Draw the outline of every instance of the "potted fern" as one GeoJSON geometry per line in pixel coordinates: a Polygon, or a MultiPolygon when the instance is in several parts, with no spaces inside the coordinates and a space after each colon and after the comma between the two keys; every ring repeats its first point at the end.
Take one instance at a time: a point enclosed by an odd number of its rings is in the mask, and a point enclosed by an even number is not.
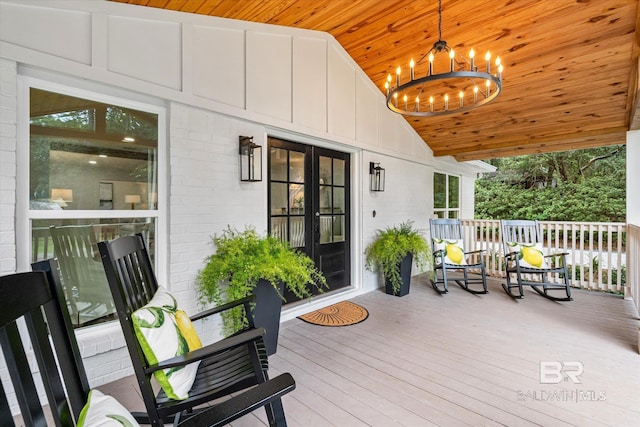
{"type": "MultiPolygon", "coordinates": [[[[313,261],[304,254],[290,247],[288,243],[270,235],[261,236],[252,227],[240,232],[228,226],[221,234],[212,238],[217,251],[207,258],[205,267],[199,272],[196,280],[201,302],[218,305],[242,298],[252,293],[256,294],[256,302],[252,312],[256,325],[264,327],[268,331],[265,339],[268,355],[276,352],[283,291],[285,287],[300,299],[309,297],[316,291],[321,292],[327,286],[325,277],[317,270],[313,261]]],[[[249,325],[243,309],[239,307],[222,313],[224,335],[230,335],[249,325]]]]}
{"type": "Polygon", "coordinates": [[[432,255],[430,245],[423,235],[413,227],[413,222],[409,221],[383,230],[378,230],[376,239],[365,249],[366,263],[366,269],[381,272],[385,281],[385,289],[388,294],[399,296],[403,296],[409,293],[412,263],[414,259],[418,268],[422,270],[432,269],[432,255]]]}

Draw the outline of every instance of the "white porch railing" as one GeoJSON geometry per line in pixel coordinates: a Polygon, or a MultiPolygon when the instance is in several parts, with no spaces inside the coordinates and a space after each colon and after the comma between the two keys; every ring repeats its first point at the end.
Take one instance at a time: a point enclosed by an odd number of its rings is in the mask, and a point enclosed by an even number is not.
{"type": "MultiPolygon", "coordinates": [[[[568,252],[567,261],[572,286],[588,289],[615,292],[624,292],[626,269],[625,236],[627,226],[623,223],[599,223],[539,221],[547,253],[560,252],[568,252]]],[[[500,220],[461,220],[465,239],[465,250],[485,249],[484,259],[487,275],[504,277],[504,259],[499,230],[500,220]]]]}

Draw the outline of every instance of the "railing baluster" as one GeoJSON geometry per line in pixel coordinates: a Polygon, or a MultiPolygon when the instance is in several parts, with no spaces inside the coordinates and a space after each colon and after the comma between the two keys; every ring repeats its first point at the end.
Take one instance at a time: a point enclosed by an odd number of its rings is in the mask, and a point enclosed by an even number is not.
{"type": "MultiPolygon", "coordinates": [[[[540,221],[540,230],[544,238],[544,248],[548,253],[561,252],[569,253],[567,258],[572,286],[588,289],[620,292],[624,290],[623,269],[626,264],[623,237],[627,226],[623,223],[597,223],[550,221],[540,221]],[[597,265],[597,271],[594,267],[594,258],[597,265]],[[602,242],[606,233],[606,243],[602,242]],[[596,238],[598,244],[593,244],[596,238]]],[[[484,249],[485,267],[488,275],[504,277],[504,256],[500,239],[499,220],[462,220],[466,239],[465,246],[472,250],[484,249]]],[[[553,282],[560,282],[559,274],[552,277],[553,282]]],[[[525,237],[522,230],[517,230],[518,236],[525,237]]]]}

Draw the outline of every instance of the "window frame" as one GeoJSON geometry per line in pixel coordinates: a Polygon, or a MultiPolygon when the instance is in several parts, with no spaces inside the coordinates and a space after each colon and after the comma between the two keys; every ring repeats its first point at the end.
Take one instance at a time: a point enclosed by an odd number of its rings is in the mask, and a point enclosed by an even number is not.
{"type": "MultiPolygon", "coordinates": [[[[167,127],[166,108],[156,99],[135,100],[136,96],[125,91],[108,91],[117,95],[105,95],[107,88],[92,87],[84,88],[68,86],[74,82],[58,83],[20,74],[18,78],[17,105],[16,188],[16,233],[17,267],[19,271],[31,270],[32,228],[32,220],[62,219],[125,218],[155,218],[155,246],[154,267],[159,281],[166,282],[168,272],[166,247],[167,237],[168,177],[167,140],[167,127]],[[112,105],[156,114],[158,119],[157,158],[157,200],[156,209],[144,210],[33,210],[29,209],[30,163],[30,94],[31,88],[44,90],[112,105]]],[[[117,323],[112,321],[104,324],[113,324],[117,323]]],[[[78,86],[84,85],[79,82],[78,86]]]]}
{"type": "Polygon", "coordinates": [[[456,213],[455,219],[460,219],[461,205],[461,188],[462,176],[457,174],[449,174],[445,172],[434,171],[433,180],[433,213],[434,217],[447,219],[451,219],[451,213],[454,212],[456,213]],[[445,208],[435,208],[436,193],[435,182],[436,184],[436,174],[445,176],[445,208]],[[451,205],[449,196],[450,192],[450,177],[454,177],[458,179],[457,208],[452,208],[451,205]],[[445,216],[440,216],[439,213],[441,213],[445,216]]]}

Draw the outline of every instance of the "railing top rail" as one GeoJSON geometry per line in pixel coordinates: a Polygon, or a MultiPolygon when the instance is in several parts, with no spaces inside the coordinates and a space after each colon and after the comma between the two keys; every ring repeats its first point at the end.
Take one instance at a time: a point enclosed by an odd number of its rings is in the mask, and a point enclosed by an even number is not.
{"type": "MultiPolygon", "coordinates": [[[[613,226],[620,227],[618,226],[626,227],[628,223],[620,222],[586,222],[564,221],[552,221],[541,220],[537,221],[541,224],[550,225],[562,225],[566,224],[573,225],[584,225],[613,226]]],[[[494,222],[499,225],[500,220],[490,219],[461,219],[461,223],[486,222],[494,222]]]]}

